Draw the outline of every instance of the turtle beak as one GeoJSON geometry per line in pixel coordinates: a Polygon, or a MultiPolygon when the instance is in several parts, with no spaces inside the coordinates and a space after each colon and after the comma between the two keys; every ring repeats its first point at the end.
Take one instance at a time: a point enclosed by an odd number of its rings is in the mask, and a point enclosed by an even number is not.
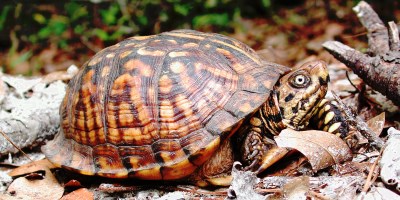
{"type": "Polygon", "coordinates": [[[319,84],[322,85],[327,85],[329,81],[329,75],[326,63],[323,61],[317,60],[319,61],[314,61],[307,64],[310,66],[310,74],[313,74],[317,76],[319,81],[319,84]]]}

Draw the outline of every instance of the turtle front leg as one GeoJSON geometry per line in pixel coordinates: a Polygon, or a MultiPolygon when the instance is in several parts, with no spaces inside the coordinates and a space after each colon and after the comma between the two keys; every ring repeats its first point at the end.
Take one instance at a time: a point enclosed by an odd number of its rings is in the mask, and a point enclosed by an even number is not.
{"type": "Polygon", "coordinates": [[[269,167],[278,161],[288,153],[288,149],[284,148],[277,147],[275,141],[266,137],[262,132],[262,124],[260,119],[256,117],[252,117],[250,121],[251,126],[250,130],[244,138],[242,144],[240,151],[241,159],[244,163],[246,167],[243,169],[253,171],[258,174],[262,172],[269,167]]]}

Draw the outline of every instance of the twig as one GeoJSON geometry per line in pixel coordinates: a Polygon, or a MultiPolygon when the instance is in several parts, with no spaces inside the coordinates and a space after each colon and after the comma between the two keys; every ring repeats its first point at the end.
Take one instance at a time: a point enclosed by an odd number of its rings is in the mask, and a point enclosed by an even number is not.
{"type": "Polygon", "coordinates": [[[370,143],[378,148],[379,150],[383,148],[384,144],[384,141],[376,135],[360,117],[355,117],[352,112],[350,108],[344,104],[338,96],[333,92],[332,93],[332,94],[335,99],[338,103],[338,106],[340,110],[344,113],[348,123],[356,127],[356,128],[361,134],[367,138],[370,143]]]}
{"type": "Polygon", "coordinates": [[[4,138],[17,149],[27,158],[32,162],[34,161],[19,147],[6,135],[8,134],[6,134],[1,130],[0,129],[0,134],[3,135],[4,138]]]}
{"type": "Polygon", "coordinates": [[[381,152],[379,156],[374,162],[372,166],[371,165],[370,170],[369,172],[365,183],[363,188],[362,192],[367,192],[372,184],[374,181],[375,183],[375,181],[378,176],[378,174],[373,172],[375,171],[375,169],[381,157],[382,151],[381,152]],[[373,178],[374,173],[376,175],[373,178]]]}

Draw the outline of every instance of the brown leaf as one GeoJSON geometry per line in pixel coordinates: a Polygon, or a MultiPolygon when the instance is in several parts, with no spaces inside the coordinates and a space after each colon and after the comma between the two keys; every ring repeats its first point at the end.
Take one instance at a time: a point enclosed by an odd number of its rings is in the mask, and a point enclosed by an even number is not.
{"type": "Polygon", "coordinates": [[[79,189],[74,191],[62,197],[60,200],[74,200],[78,199],[83,200],[93,200],[94,198],[94,196],[92,192],[85,188],[81,188],[79,189]]]}
{"type": "Polygon", "coordinates": [[[381,133],[384,127],[385,121],[385,112],[382,112],[382,113],[368,120],[367,123],[368,127],[374,132],[375,132],[378,137],[381,133]]]}
{"type": "Polygon", "coordinates": [[[324,168],[343,162],[352,158],[352,154],[350,149],[343,140],[336,136],[330,133],[322,131],[310,130],[312,131],[297,131],[290,129],[284,129],[279,136],[275,137],[276,142],[279,147],[287,147],[292,148],[297,150],[307,157],[314,171],[317,171],[324,168]]]}
{"type": "Polygon", "coordinates": [[[288,199],[306,199],[306,193],[308,192],[310,185],[309,186],[309,181],[310,181],[308,176],[300,176],[302,177],[297,177],[293,179],[287,183],[283,186],[283,193],[285,198],[288,199]]]}
{"type": "Polygon", "coordinates": [[[7,194],[0,196],[0,199],[7,198],[5,199],[10,199],[14,197],[16,199],[33,199],[50,200],[57,199],[61,198],[64,191],[64,188],[59,184],[54,176],[49,169],[46,169],[46,174],[44,179],[40,180],[29,180],[24,177],[20,177],[16,179],[12,182],[7,190],[7,194]]]}
{"type": "Polygon", "coordinates": [[[51,169],[55,167],[55,166],[46,159],[41,160],[37,161],[36,161],[26,164],[14,169],[10,172],[9,171],[9,176],[16,177],[23,176],[40,170],[51,169]]]}
{"type": "Polygon", "coordinates": [[[64,187],[82,187],[82,183],[81,185],[80,181],[73,179],[71,180],[69,180],[66,184],[65,182],[64,187]]]}

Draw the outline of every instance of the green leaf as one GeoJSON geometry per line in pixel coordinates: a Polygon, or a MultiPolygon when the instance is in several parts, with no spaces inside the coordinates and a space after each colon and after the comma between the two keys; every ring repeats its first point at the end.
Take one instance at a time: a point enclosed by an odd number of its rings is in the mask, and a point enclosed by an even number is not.
{"type": "Polygon", "coordinates": [[[47,20],[46,19],[43,15],[39,13],[35,13],[34,15],[33,13],[33,19],[39,23],[40,24],[45,24],[47,20]]]}
{"type": "Polygon", "coordinates": [[[229,25],[229,17],[227,13],[218,14],[220,13],[215,13],[213,14],[209,14],[196,16],[193,20],[193,26],[196,28],[207,25],[213,25],[222,26],[224,27],[229,25]]]}
{"type": "Polygon", "coordinates": [[[85,16],[88,16],[88,12],[86,6],[81,5],[75,2],[70,2],[65,5],[65,8],[67,12],[69,17],[70,17],[71,21],[74,21],[85,16]]]}
{"type": "Polygon", "coordinates": [[[174,11],[180,14],[180,15],[187,16],[190,10],[191,9],[189,5],[181,4],[175,4],[174,7],[174,11]]]}
{"type": "Polygon", "coordinates": [[[100,10],[100,13],[102,17],[103,22],[107,25],[112,25],[116,24],[117,20],[117,15],[120,11],[118,4],[113,4],[109,7],[110,8],[106,10],[104,9],[100,10]]]}
{"type": "Polygon", "coordinates": [[[83,34],[85,30],[85,27],[82,25],[76,25],[74,28],[74,33],[79,34],[83,34]]]}
{"type": "Polygon", "coordinates": [[[0,31],[4,28],[4,24],[7,18],[8,12],[11,10],[12,6],[8,5],[6,6],[4,6],[0,14],[0,31]]]}
{"type": "Polygon", "coordinates": [[[93,34],[98,37],[102,40],[105,41],[109,39],[109,36],[107,32],[101,29],[96,28],[96,29],[93,30],[93,34]]]}

